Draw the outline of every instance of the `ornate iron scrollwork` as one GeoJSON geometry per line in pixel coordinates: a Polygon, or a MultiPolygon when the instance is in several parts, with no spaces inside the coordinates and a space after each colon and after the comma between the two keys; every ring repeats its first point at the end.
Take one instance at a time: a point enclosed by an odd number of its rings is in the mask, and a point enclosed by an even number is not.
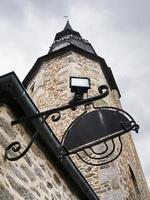
{"type": "Polygon", "coordinates": [[[71,154],[75,154],[83,161],[88,164],[97,166],[101,165],[106,164],[116,159],[120,154],[122,150],[122,146],[121,135],[131,130],[138,131],[139,127],[135,122],[133,118],[126,112],[120,109],[112,107],[95,107],[94,106],[93,102],[100,99],[106,97],[109,93],[108,87],[105,85],[103,85],[98,88],[99,94],[98,96],[90,97],[89,98],[75,101],[71,101],[67,104],[27,117],[22,118],[12,121],[12,125],[13,125],[37,118],[41,118],[41,122],[36,130],[25,150],[20,154],[21,145],[18,141],[14,142],[7,147],[5,153],[4,158],[11,161],[15,161],[23,157],[28,151],[37,137],[47,118],[50,116],[53,122],[56,122],[61,119],[61,112],[68,109],[75,110],[79,106],[84,105],[85,109],[83,113],[72,122],[67,129],[62,137],[60,144],[60,159],[63,160],[63,157],[71,154]],[[94,149],[95,145],[101,144],[103,143],[105,148],[99,152],[94,149]],[[119,146],[119,150],[116,151],[116,145],[114,139],[116,137],[118,137],[119,146]],[[90,105],[93,106],[92,110],[88,111],[86,107],[90,105]],[[108,141],[111,141],[111,145],[108,144],[108,141]],[[107,125],[108,128],[104,127],[107,125]],[[93,127],[93,133],[92,130],[92,125],[93,127]],[[97,131],[100,130],[100,133],[97,131]],[[116,122],[118,119],[118,123],[116,122]]]}
{"type": "Polygon", "coordinates": [[[136,123],[134,119],[125,111],[121,109],[113,107],[94,107],[93,105],[93,110],[88,113],[85,106],[85,112],[75,119],[69,126],[63,136],[61,141],[62,149],[65,151],[62,151],[62,156],[70,155],[75,153],[81,160],[87,164],[92,165],[98,166],[106,164],[113,161],[118,158],[121,153],[122,149],[122,145],[121,136],[122,135],[132,130],[138,132],[139,127],[136,123]],[[100,145],[104,143],[105,150],[97,152],[99,151],[94,150],[95,145],[100,145]],[[117,141],[117,149],[116,146],[115,141],[117,141]],[[111,145],[106,144],[109,142],[111,145]],[[118,137],[118,142],[117,140],[118,137]]]}
{"type": "Polygon", "coordinates": [[[113,145],[112,149],[109,153],[105,155],[106,151],[105,153],[101,152],[99,154],[100,154],[104,156],[97,157],[94,155],[98,155],[97,154],[99,153],[96,154],[94,152],[93,157],[88,154],[87,151],[88,150],[84,150],[82,151],[86,154],[87,158],[85,158],[79,154],[81,153],[79,152],[76,153],[79,158],[84,162],[89,165],[95,166],[99,166],[107,164],[113,161],[118,158],[122,151],[122,143],[120,135],[119,138],[118,136],[120,144],[119,151],[115,153],[114,154],[116,146],[114,140],[115,139],[111,139],[113,145]],[[90,162],[89,163],[88,158],[90,158],[90,162]],[[112,157],[113,153],[114,155],[112,159],[112,157]],[[96,160],[97,162],[94,161],[96,160]]]}
{"type": "Polygon", "coordinates": [[[60,120],[61,116],[60,112],[58,112],[54,113],[51,117],[51,118],[53,122],[58,122],[56,121],[60,120]]]}
{"type": "Polygon", "coordinates": [[[9,145],[5,150],[4,160],[5,159],[6,159],[10,161],[14,161],[18,160],[24,156],[28,151],[39,134],[39,132],[45,122],[49,115],[47,115],[44,117],[43,118],[41,123],[32,137],[31,140],[27,146],[24,150],[24,151],[20,153],[19,151],[20,151],[22,147],[21,146],[20,142],[16,141],[9,145]],[[9,155],[12,153],[18,153],[18,154],[12,157],[9,155]]]}

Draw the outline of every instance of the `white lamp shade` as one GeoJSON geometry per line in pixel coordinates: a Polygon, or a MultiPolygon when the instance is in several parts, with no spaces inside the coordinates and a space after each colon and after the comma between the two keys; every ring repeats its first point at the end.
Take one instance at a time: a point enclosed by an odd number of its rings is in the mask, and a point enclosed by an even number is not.
{"type": "Polygon", "coordinates": [[[71,77],[71,81],[70,85],[74,87],[83,87],[90,88],[90,82],[89,78],[85,78],[71,77]]]}
{"type": "Polygon", "coordinates": [[[70,77],[70,84],[71,92],[86,93],[90,87],[90,79],[85,77],[70,77]]]}

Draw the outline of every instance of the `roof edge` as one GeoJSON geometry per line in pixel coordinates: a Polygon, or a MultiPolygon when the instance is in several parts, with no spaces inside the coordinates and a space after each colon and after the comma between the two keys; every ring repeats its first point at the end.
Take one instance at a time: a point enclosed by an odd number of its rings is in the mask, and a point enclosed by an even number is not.
{"type": "MultiPolygon", "coordinates": [[[[47,159],[51,162],[52,160],[56,162],[57,162],[57,167],[62,173],[67,183],[67,178],[69,175],[71,183],[71,184],[74,189],[81,199],[94,200],[99,200],[99,199],[96,194],[78,169],[69,157],[65,157],[62,163],[58,157],[58,152],[60,152],[60,143],[56,137],[52,132],[50,128],[46,122],[40,132],[40,134],[37,140],[43,153],[46,155],[47,159]]],[[[12,107],[17,106],[24,117],[26,117],[35,113],[39,112],[39,111],[33,102],[23,86],[14,72],[11,72],[11,73],[4,75],[0,77],[0,94],[8,93],[10,98],[9,102],[4,97],[3,99],[1,94],[0,97],[0,101],[7,104],[12,107]]],[[[41,121],[41,119],[34,119],[29,121],[26,125],[29,129],[32,134],[33,130],[37,129],[38,125],[41,121]]]]}

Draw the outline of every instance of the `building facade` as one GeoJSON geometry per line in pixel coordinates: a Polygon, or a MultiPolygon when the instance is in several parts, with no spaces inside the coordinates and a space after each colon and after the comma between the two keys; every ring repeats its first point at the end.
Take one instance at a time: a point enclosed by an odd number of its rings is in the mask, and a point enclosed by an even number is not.
{"type": "MultiPolygon", "coordinates": [[[[121,200],[146,200],[150,199],[149,191],[130,133],[121,136],[123,144],[123,151],[117,160],[102,166],[88,166],[74,155],[69,158],[63,164],[59,161],[57,152],[58,150],[50,141],[47,145],[51,155],[47,157],[47,151],[41,146],[49,141],[47,132],[47,139],[41,134],[37,144],[33,145],[28,154],[16,163],[4,162],[2,156],[6,147],[11,140],[17,137],[24,143],[28,143],[29,138],[35,130],[35,124],[30,124],[10,126],[10,121],[17,116],[29,115],[28,106],[29,102],[32,102],[32,113],[36,110],[44,111],[68,102],[72,99],[73,95],[70,91],[69,82],[71,76],[80,77],[88,77],[91,81],[91,88],[88,95],[91,96],[98,94],[98,87],[101,85],[107,85],[109,88],[109,95],[103,99],[96,102],[96,106],[111,106],[121,108],[120,98],[121,96],[112,72],[106,63],[104,59],[98,56],[90,43],[82,38],[79,32],[73,30],[68,21],[66,25],[62,31],[56,34],[54,41],[48,53],[38,59],[23,81],[22,91],[26,94],[25,106],[20,103],[22,96],[20,95],[17,102],[12,94],[13,86],[9,91],[10,95],[9,99],[14,99],[11,103],[7,101],[6,88],[1,88],[1,95],[5,96],[1,100],[1,138],[1,161],[0,165],[2,181],[0,191],[3,191],[0,197],[3,200],[7,197],[7,199],[63,199],[61,200],[69,199],[83,199],[121,200]],[[12,128],[13,136],[9,133],[12,128]],[[17,108],[21,110],[15,114],[17,108]]],[[[59,143],[66,129],[73,120],[83,112],[83,108],[81,105],[75,112],[68,110],[62,112],[61,119],[57,122],[52,122],[51,118],[47,118],[47,126],[49,125],[50,129],[54,138],[50,140],[55,140],[59,143]]],[[[5,84],[7,75],[1,78],[3,86],[5,84]]],[[[103,148],[100,144],[97,148],[103,148]]],[[[18,80],[20,86],[21,84],[18,80]]]]}

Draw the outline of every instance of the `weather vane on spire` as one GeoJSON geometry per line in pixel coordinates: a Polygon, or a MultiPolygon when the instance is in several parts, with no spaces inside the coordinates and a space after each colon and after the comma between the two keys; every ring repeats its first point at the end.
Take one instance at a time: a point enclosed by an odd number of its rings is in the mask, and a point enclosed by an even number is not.
{"type": "Polygon", "coordinates": [[[69,23],[69,16],[64,16],[64,17],[69,23]]]}

